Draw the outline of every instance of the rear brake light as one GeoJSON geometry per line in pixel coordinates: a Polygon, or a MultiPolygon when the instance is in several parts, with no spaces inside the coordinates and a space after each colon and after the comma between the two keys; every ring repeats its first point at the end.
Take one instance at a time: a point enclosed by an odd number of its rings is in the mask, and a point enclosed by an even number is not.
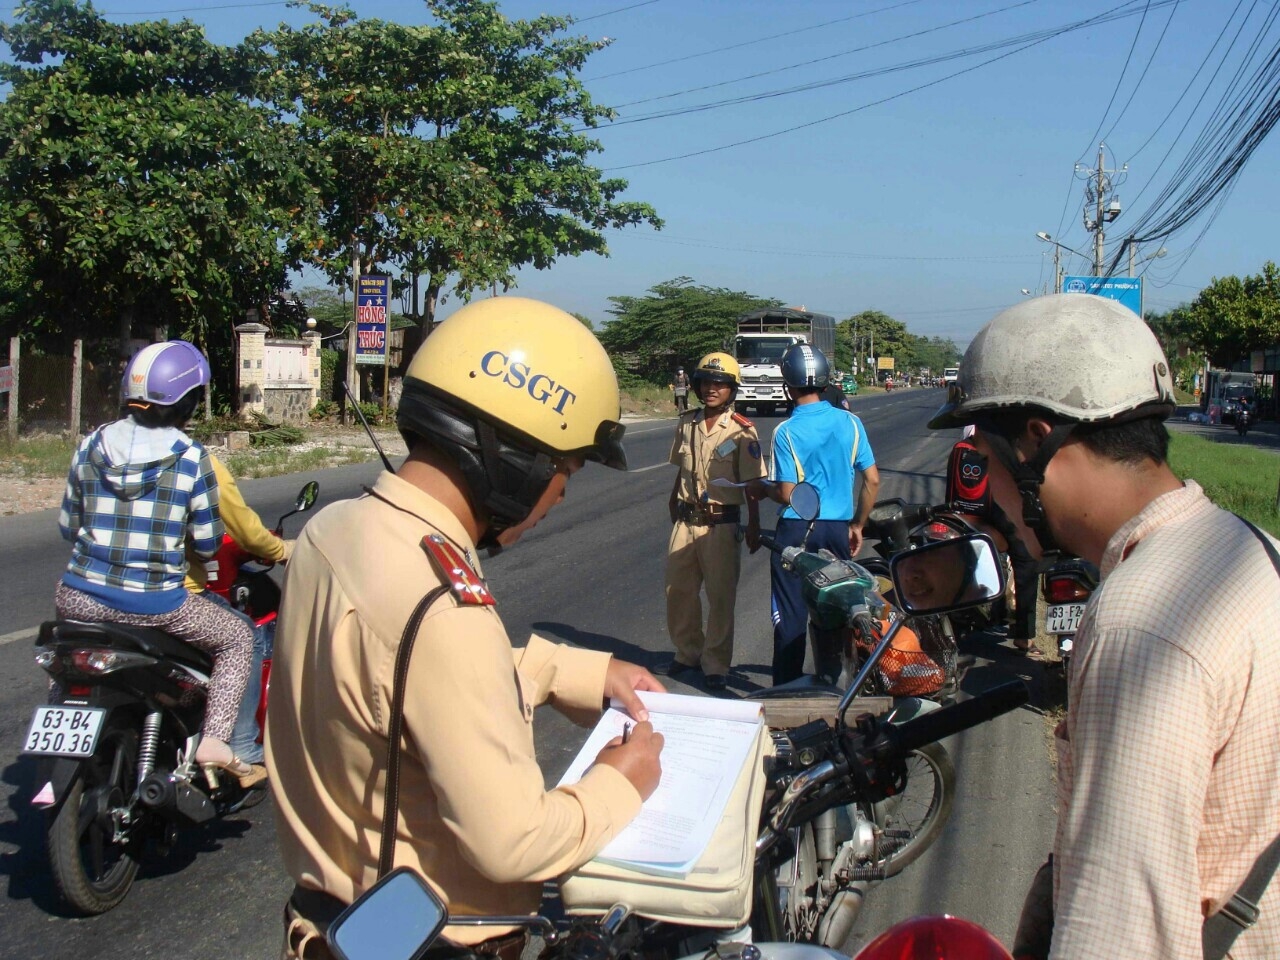
{"type": "Polygon", "coordinates": [[[122,669],[155,663],[154,658],[142,654],[106,648],[79,648],[70,652],[70,660],[74,669],[82,674],[101,675],[122,669]]]}
{"type": "Polygon", "coordinates": [[[1088,599],[1091,591],[1076,580],[1069,578],[1046,579],[1044,594],[1046,601],[1050,603],[1061,603],[1080,602],[1088,599]]]}

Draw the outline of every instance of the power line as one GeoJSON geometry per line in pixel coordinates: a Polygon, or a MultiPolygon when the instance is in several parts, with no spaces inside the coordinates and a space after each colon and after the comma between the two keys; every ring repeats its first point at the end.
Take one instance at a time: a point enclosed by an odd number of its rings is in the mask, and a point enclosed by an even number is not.
{"type": "Polygon", "coordinates": [[[269,0],[266,2],[225,4],[221,5],[179,8],[145,11],[97,11],[101,17],[159,16],[176,13],[193,13],[231,9],[258,8],[289,5],[289,0],[269,0]]]}
{"type": "Polygon", "coordinates": [[[1152,65],[1162,45],[1173,19],[1177,12],[1179,4],[1175,3],[1169,15],[1141,74],[1135,84],[1124,106],[1117,115],[1111,126],[1102,137],[1102,141],[1107,141],[1127,112],[1152,65]]]}
{"type": "Polygon", "coordinates": [[[1039,2],[1041,0],[1018,0],[1018,2],[994,10],[955,20],[911,33],[901,35],[821,57],[782,66],[739,77],[615,105],[615,110],[673,98],[692,93],[704,91],[793,70],[844,57],[909,39],[913,39],[947,29],[953,26],[978,20],[1017,8],[1039,2]]]}
{"type": "Polygon", "coordinates": [[[1092,147],[1108,115],[1122,84],[1150,8],[1150,0],[1147,1],[1121,71],[1104,112],[1100,118],[1096,129],[1090,137],[1086,146],[1077,159],[1076,163],[1080,162],[1092,147]]]}
{"type": "MultiPolygon", "coordinates": [[[[778,137],[860,112],[871,107],[884,104],[981,68],[1072,31],[1120,16],[1133,14],[1117,14],[1130,4],[1126,3],[1096,16],[1050,32],[1045,31],[1044,35],[1021,46],[979,63],[901,92],[831,115],[776,131],[718,146],[671,156],[605,168],[610,171],[638,168],[709,154],[778,137]]],[[[1180,0],[1156,0],[1163,6],[1180,0]]]]}
{"type": "Polygon", "coordinates": [[[642,1],[618,8],[589,16],[580,18],[574,18],[574,23],[582,23],[609,16],[646,6],[659,2],[659,0],[642,0],[642,1]]]}
{"type": "Polygon", "coordinates": [[[774,256],[780,255],[825,258],[895,261],[949,262],[999,262],[1026,261],[1032,258],[1026,255],[955,256],[922,256],[834,251],[813,251],[778,248],[742,247],[720,244],[715,241],[693,238],[670,237],[635,234],[629,238],[653,242],[741,253],[750,253],[774,256]]]}
{"type": "Polygon", "coordinates": [[[881,12],[889,11],[923,2],[923,0],[904,0],[898,3],[868,11],[754,39],[655,62],[644,65],[585,78],[584,82],[606,79],[634,73],[700,58],[718,53],[746,47],[807,32],[836,24],[863,18],[881,12]]]}

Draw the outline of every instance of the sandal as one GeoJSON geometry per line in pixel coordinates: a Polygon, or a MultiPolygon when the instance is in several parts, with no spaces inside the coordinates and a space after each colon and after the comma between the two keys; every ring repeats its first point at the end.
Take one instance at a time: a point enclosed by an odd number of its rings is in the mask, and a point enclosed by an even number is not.
{"type": "Polygon", "coordinates": [[[246,790],[266,780],[268,775],[265,765],[255,764],[250,764],[233,755],[229,762],[202,762],[200,765],[212,789],[217,789],[219,785],[219,772],[225,772],[236,778],[241,788],[246,790]]]}

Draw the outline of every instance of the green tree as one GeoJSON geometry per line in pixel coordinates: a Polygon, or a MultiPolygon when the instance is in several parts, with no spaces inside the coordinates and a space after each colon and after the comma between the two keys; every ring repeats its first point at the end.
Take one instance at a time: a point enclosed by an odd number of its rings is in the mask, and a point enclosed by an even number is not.
{"type": "Polygon", "coordinates": [[[627,181],[606,178],[586,161],[601,145],[583,133],[614,114],[593,102],[576,75],[600,42],[560,35],[572,21],[554,17],[510,22],[487,0],[427,0],[437,24],[406,27],[377,20],[358,21],[350,11],[313,4],[320,21],[299,29],[286,26],[253,34],[249,42],[269,65],[259,94],[296,125],[300,140],[327,159],[318,187],[323,207],[318,232],[302,243],[335,283],[349,282],[354,257],[365,271],[399,272],[399,284],[411,286],[414,311],[424,282],[423,333],[428,333],[445,287],[461,297],[498,285],[510,288],[517,266],[547,267],[561,256],[607,252],[605,229],[644,223],[662,225],[648,204],[619,201],[627,181]]]}
{"type": "Polygon", "coordinates": [[[1215,366],[1230,366],[1251,351],[1265,347],[1280,341],[1280,272],[1274,262],[1267,261],[1260,274],[1243,278],[1232,276],[1214,279],[1194,300],[1180,321],[1185,323],[1187,337],[1205,352],[1215,366]]]}
{"type": "Polygon", "coordinates": [[[608,298],[613,305],[608,311],[614,318],[605,325],[599,335],[625,383],[630,378],[658,385],[667,385],[678,366],[690,368],[705,354],[723,349],[736,331],[736,318],[747,312],[769,306],[782,306],[780,301],[766,299],[744,292],[698,285],[689,277],[680,277],[652,286],[644,297],[616,296],[608,298]]]}
{"type": "Polygon", "coordinates": [[[226,376],[235,322],[281,287],[292,261],[279,239],[292,223],[308,221],[313,192],[288,132],[240,94],[254,69],[242,52],[210,43],[199,25],[189,21],[114,24],[73,0],[26,0],[0,32],[15,62],[0,65],[0,77],[13,86],[0,108],[0,247],[23,271],[7,332],[38,332],[47,345],[79,337],[130,336],[135,321],[148,321],[203,345],[226,376]]]}

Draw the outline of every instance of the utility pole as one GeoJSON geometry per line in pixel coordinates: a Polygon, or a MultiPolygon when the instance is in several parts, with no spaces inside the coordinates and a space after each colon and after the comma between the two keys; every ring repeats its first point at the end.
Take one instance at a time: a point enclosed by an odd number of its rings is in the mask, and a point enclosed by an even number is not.
{"type": "Polygon", "coordinates": [[[1105,143],[1099,143],[1096,168],[1090,169],[1076,165],[1077,173],[1086,173],[1084,220],[1085,229],[1094,234],[1093,276],[1101,276],[1103,272],[1105,241],[1104,223],[1113,222],[1121,214],[1121,203],[1114,190],[1125,178],[1127,163],[1118,169],[1109,170],[1105,169],[1105,143]]]}

